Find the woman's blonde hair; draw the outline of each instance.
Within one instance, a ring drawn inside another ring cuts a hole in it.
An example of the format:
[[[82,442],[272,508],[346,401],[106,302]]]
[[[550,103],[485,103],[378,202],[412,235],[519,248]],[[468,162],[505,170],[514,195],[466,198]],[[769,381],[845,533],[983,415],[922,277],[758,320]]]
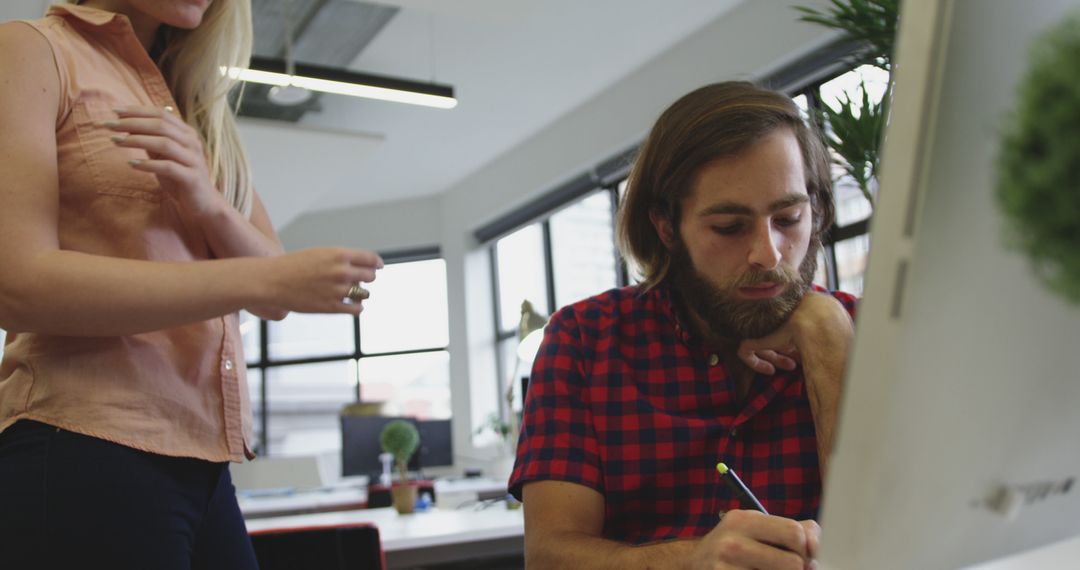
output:
[[[163,25],[158,34],[164,48],[158,59],[158,64],[182,116],[202,136],[211,177],[224,196],[225,200],[246,216],[250,215],[253,198],[251,169],[241,143],[232,110],[229,105],[229,92],[237,81],[222,72],[222,68],[246,68],[249,63],[253,38],[250,0],[212,0],[199,26],[191,31]],[[67,0],[74,5],[83,0]]]

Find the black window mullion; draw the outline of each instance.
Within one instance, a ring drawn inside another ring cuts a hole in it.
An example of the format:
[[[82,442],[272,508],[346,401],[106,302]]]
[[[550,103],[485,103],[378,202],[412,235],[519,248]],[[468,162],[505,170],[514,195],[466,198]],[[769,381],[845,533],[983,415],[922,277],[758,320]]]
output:
[[[555,295],[555,278],[553,266],[553,254],[551,230],[549,217],[542,222],[542,230],[544,261],[544,269],[547,287],[547,296],[548,312],[553,314],[557,307]]]
[[[508,364],[504,362],[500,342],[510,336],[503,333],[501,326],[501,290],[499,284],[497,242],[493,242],[489,247],[490,264],[489,264],[494,304],[494,329],[496,337],[495,346],[497,398],[497,409],[500,418],[507,418],[510,413],[502,396],[502,380],[507,374],[506,369]]]
[[[269,360],[268,355],[268,348],[269,344],[268,333],[269,327],[267,321],[260,319],[259,323],[260,333],[260,356],[258,367],[261,372],[260,393],[260,438],[259,445],[261,453],[265,456],[268,452],[268,371],[267,364]]]
[[[831,242],[836,243],[869,233],[869,219],[864,219],[842,227],[834,228],[831,234]]]
[[[839,290],[838,270],[835,248],[835,241],[825,246],[826,250],[827,288],[831,290]]]
[[[619,253],[618,243],[617,226],[619,203],[618,188],[619,182],[605,189],[609,194],[611,206],[612,219],[611,229],[612,247],[612,251],[615,258],[617,271],[616,270],[617,287],[626,287],[629,283],[629,279],[628,272],[625,261]]]
[[[353,315],[354,353],[353,357],[357,362],[355,377],[356,393],[356,402],[362,402],[362,395],[359,368],[359,359],[362,353],[361,346],[361,330],[359,318],[359,315]]]

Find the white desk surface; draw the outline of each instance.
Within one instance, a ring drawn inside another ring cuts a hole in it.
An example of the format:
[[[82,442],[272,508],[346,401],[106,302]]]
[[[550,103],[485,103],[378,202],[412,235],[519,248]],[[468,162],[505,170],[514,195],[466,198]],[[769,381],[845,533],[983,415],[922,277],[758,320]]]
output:
[[[272,531],[369,523],[378,527],[384,552],[391,552],[518,537],[524,537],[523,509],[509,510],[501,502],[484,509],[476,510],[469,508],[450,510],[433,509],[408,515],[400,515],[392,507],[287,516],[248,520],[246,524],[249,532]]]
[[[363,508],[367,502],[367,491],[365,486],[357,485],[324,489],[302,490],[283,492],[279,494],[253,495],[238,493],[238,502],[242,515],[248,518],[342,510],[353,508]],[[456,505],[464,502],[460,497],[470,497],[474,502],[479,494],[506,493],[506,481],[487,478],[456,478],[454,479],[435,479],[433,484],[437,499],[441,497],[450,505]]]
[[[268,516],[274,513],[290,513],[338,510],[346,508],[361,508],[367,504],[367,492],[365,488],[352,487],[327,490],[296,491],[279,495],[255,496],[238,495],[237,499],[242,515],[248,517]]]
[[[966,570],[1071,570],[1077,568],[1080,557],[1080,536],[1049,545],[1024,553],[970,567]]]

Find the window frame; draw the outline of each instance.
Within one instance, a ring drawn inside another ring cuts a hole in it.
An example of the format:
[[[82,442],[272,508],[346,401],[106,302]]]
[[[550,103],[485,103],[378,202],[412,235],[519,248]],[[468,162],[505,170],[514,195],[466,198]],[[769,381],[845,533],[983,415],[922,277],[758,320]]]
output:
[[[490,271],[490,283],[493,296],[493,324],[495,332],[495,347],[496,371],[499,379],[504,379],[510,374],[511,363],[504,362],[501,346],[503,342],[517,336],[517,328],[502,329],[503,317],[501,303],[501,289],[499,285],[499,268],[497,246],[500,239],[533,224],[540,224],[542,236],[543,260],[546,285],[546,302],[553,312],[558,308],[556,304],[554,256],[552,245],[550,220],[552,216],[567,207],[595,193],[602,192],[609,196],[612,223],[611,230],[611,237],[613,245],[618,241],[615,231],[619,203],[618,186],[625,177],[616,178],[601,186],[595,186],[588,190],[576,193],[557,206],[545,211],[542,217],[532,219],[492,239],[487,243]],[[616,287],[624,287],[630,283],[625,262],[615,247],[612,251],[616,258]],[[509,412],[505,398],[500,394],[498,400],[498,412],[502,418],[508,417]]]
[[[359,360],[367,358],[443,352],[449,352],[449,345],[402,350],[374,352],[365,352],[361,350],[361,337],[359,315],[352,315],[353,352],[305,358],[272,359],[268,357],[270,338],[268,320],[259,319],[259,332],[260,358],[254,361],[246,361],[248,370],[259,370],[262,378],[259,388],[259,401],[257,407],[253,402],[252,409],[259,419],[259,436],[256,444],[260,455],[268,456],[273,454],[273,450],[269,448],[270,395],[267,371],[288,366],[347,361],[356,361],[356,387],[353,402],[362,402]],[[394,264],[439,259],[445,260],[439,247],[435,246],[380,254],[386,266]]]

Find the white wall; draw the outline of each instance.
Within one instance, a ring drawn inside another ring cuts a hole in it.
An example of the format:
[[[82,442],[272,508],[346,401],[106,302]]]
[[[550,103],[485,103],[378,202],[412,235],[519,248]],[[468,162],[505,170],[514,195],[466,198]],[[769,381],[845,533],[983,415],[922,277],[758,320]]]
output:
[[[798,58],[836,38],[834,34],[819,27],[795,21],[797,15],[786,0],[747,1],[683,41],[517,147],[448,189],[442,197],[396,202],[304,215],[281,232],[287,248],[337,243],[391,250],[420,245],[439,245],[446,260],[449,298],[452,407],[455,419],[454,445],[460,459],[475,464],[474,459],[493,456],[494,450],[476,450],[471,444],[471,431],[497,403],[493,314],[487,253],[471,236],[474,229],[503,215],[607,157],[641,140],[659,113],[681,95],[701,85],[720,80],[759,77]],[[439,219],[431,219],[435,208]]]
[[[33,19],[40,18],[45,12],[48,6],[54,3],[62,3],[64,0],[4,0],[0,5],[0,22],[15,19]]]
[[[387,202],[349,209],[321,212],[316,215],[304,215],[278,232],[282,240],[290,250],[329,244],[371,249],[386,252],[436,245],[442,241],[442,196],[432,196]]]

